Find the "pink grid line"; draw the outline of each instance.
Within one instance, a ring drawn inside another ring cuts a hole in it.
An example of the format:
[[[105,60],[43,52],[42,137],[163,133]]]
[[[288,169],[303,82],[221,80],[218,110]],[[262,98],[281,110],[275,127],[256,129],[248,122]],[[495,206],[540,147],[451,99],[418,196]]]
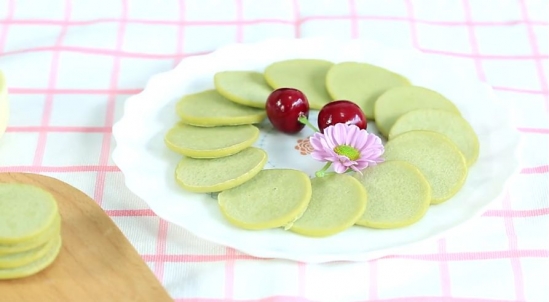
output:
[[[482,81],[486,81],[486,76],[482,66],[482,62],[477,58],[480,54],[478,45],[475,32],[474,27],[470,26],[467,26],[468,33],[469,37],[469,41],[474,58],[475,67],[480,80]],[[464,7],[465,17],[467,21],[471,21],[472,17],[471,8],[468,0],[463,0],[462,3]]]
[[[297,269],[298,289],[298,295],[301,296],[305,296],[306,294],[306,290],[307,270],[307,264],[304,262],[297,262]]]
[[[540,94],[544,95],[548,93],[547,92],[540,90],[533,90],[517,88],[509,87],[496,86],[492,86],[492,87],[494,90],[498,90],[505,91],[522,93],[531,94]]]
[[[48,51],[59,52],[71,52],[87,54],[104,55],[108,56],[121,57],[135,58],[146,59],[180,59],[188,56],[204,54],[210,52],[200,52],[189,54],[176,53],[174,54],[158,54],[154,53],[132,52],[117,50],[105,49],[88,47],[66,46],[53,47],[47,46],[42,47],[36,47],[21,49],[22,50],[7,51],[3,53],[4,56],[21,54],[31,52],[44,52]]]
[[[440,296],[413,296],[415,297],[379,299],[370,300],[357,300],[354,302],[524,302],[526,301],[514,300],[486,299],[478,298],[441,297]],[[258,299],[244,299],[234,300],[232,301],[245,302],[320,302],[317,300],[311,300],[303,297],[279,295]],[[179,298],[174,300],[176,302],[225,302],[227,300],[211,298]]]
[[[452,253],[447,253],[443,255],[438,253],[434,254],[401,255],[394,255],[382,257],[382,259],[407,259],[431,261],[462,261],[485,260],[494,259],[517,258],[545,258],[549,257],[549,250],[539,249],[524,249],[513,251],[508,250],[492,251],[484,251]]]
[[[243,41],[244,32],[243,31],[244,27],[243,27],[245,20],[244,21],[243,10],[243,5],[242,0],[235,0],[236,12],[236,23],[235,21],[236,29],[236,42],[238,43],[242,43]]]
[[[6,44],[6,41],[9,27],[12,23],[14,14],[15,0],[9,0],[7,4],[7,14],[3,28],[2,32],[0,34],[0,54],[2,53]]]
[[[536,60],[536,68],[541,87],[545,94],[544,93],[546,111],[549,112],[549,85],[547,82],[547,78],[545,75],[544,69],[540,60]],[[528,36],[529,40],[532,50],[533,55],[539,55],[540,53],[538,45],[536,36],[533,29],[532,25],[527,24]],[[524,22],[529,22],[528,10],[525,1],[521,0],[520,2],[521,6],[521,11]]]
[[[372,300],[378,299],[378,286],[377,281],[378,267],[378,261],[379,260],[375,259],[369,261],[369,299]]]
[[[348,4],[350,13],[351,29],[351,37],[354,38],[358,38],[359,36],[359,26],[358,19],[359,15],[357,9],[357,5],[355,0],[348,0]]]
[[[524,210],[514,210],[510,209],[500,210],[489,210],[482,214],[482,216],[489,217],[517,217],[522,218],[542,216],[549,215],[549,208],[538,208],[540,209]]]
[[[518,24],[522,24],[526,21],[523,20],[509,21],[500,21],[502,22],[494,21],[468,22],[458,21],[443,21],[427,20],[417,19],[413,17],[384,16],[370,15],[359,15],[356,19],[361,20],[392,21],[409,22],[432,25],[441,26],[462,26],[466,25],[481,26],[513,26]],[[342,16],[308,16],[301,19],[301,23],[317,20],[346,20],[351,18],[351,16],[340,15]],[[543,21],[529,21],[536,23],[533,25],[549,25],[549,22]]]
[[[139,93],[144,89],[140,88],[120,89],[113,90],[105,89],[69,89],[57,88],[53,89],[43,88],[29,88],[9,87],[7,91],[11,94],[44,94],[48,93],[59,94],[108,94],[112,93],[119,94],[128,94],[130,95]],[[498,90],[522,93],[533,94],[548,94],[541,90],[533,90],[510,87],[496,86],[492,86],[493,89]],[[206,52],[198,53],[187,55],[188,56],[206,54]],[[179,57],[174,58],[179,60]],[[182,54],[182,56],[186,56]]]
[[[184,263],[191,262],[189,263],[212,262],[224,262],[230,259],[235,260],[257,260],[258,258],[246,255],[226,255],[228,254],[216,255],[201,254],[191,255],[182,255],[166,254],[162,255],[154,254],[142,254],[141,257],[145,262],[152,262],[175,263]]]
[[[40,132],[33,162],[34,167],[42,165],[45,150],[47,141],[47,132]],[[57,74],[57,70],[59,66],[59,58],[62,53],[54,52],[52,58],[49,77],[48,89],[52,89],[56,86]],[[53,104],[53,94],[49,93],[46,96],[41,123],[41,127],[47,127],[49,124],[51,116]],[[53,48],[60,46],[66,34],[68,28],[63,26]],[[65,5],[64,20],[67,21],[70,19],[71,9],[71,1],[66,0]]]
[[[525,300],[524,289],[524,284],[521,264],[520,259],[516,258],[510,258],[513,273],[514,281],[515,293],[515,297],[520,300]],[[518,250],[516,233],[514,228],[513,217],[509,216],[504,216],[504,223],[509,245],[509,249],[512,251]],[[511,202],[510,197],[507,191],[503,200],[503,206],[504,210],[511,210]]]
[[[432,296],[413,296],[415,297],[379,299],[371,300],[355,300],[355,302],[525,302],[527,301],[515,300],[485,299],[479,298],[468,298]],[[231,301],[244,302],[320,302],[317,300],[311,300],[303,297],[279,295],[256,299],[245,299],[233,300]],[[225,302],[228,300],[211,298],[179,298],[174,300],[176,302]]]
[[[519,172],[522,174],[542,174],[549,173],[549,165],[544,165],[542,166],[532,167],[528,167],[524,168]]]
[[[476,21],[472,22],[427,20],[412,18],[393,16],[361,15],[356,18],[362,20],[390,21],[407,22],[411,21],[415,23],[431,25],[452,27],[469,25],[476,26],[490,27],[513,26],[524,24],[530,24],[536,26],[548,26],[549,22],[536,20],[532,20],[526,21],[522,20],[500,21]],[[118,23],[122,20],[114,18],[100,18],[89,20],[73,20],[66,22],[58,20],[40,19],[0,19],[0,24],[27,25],[54,26],[59,26],[63,25],[72,26],[82,26],[106,23]],[[228,26],[235,25],[239,22],[230,20],[205,21],[197,20],[188,20],[183,22],[174,20],[127,19],[126,23],[149,25],[180,26]],[[277,19],[262,18],[260,19],[250,19],[242,20],[242,24],[246,25],[267,24],[280,24],[293,25],[294,21]],[[321,20],[343,20],[352,18],[352,16],[308,16],[298,20],[299,24]]]
[[[126,209],[122,210],[104,210],[108,216],[113,217],[150,217],[157,216],[152,210],[148,209],[131,209],[127,210]]]
[[[77,165],[73,166],[4,166],[0,167],[0,172],[18,172],[41,173],[65,173],[88,172],[120,172],[120,170],[117,166],[99,165],[101,166],[85,165]]]
[[[110,154],[110,146],[112,133],[105,133],[103,136],[102,146],[99,161],[99,166],[107,166]],[[104,171],[99,171],[96,176],[96,185],[94,193],[94,200],[100,205],[102,205],[106,174]],[[109,94],[107,105],[105,122],[104,127],[112,127],[113,123],[116,104],[116,94]],[[121,57],[114,57],[113,68],[109,88],[111,91],[116,90],[118,80],[120,72],[120,67]],[[116,50],[119,51],[122,49],[123,42],[126,26],[126,22],[120,22],[117,35]],[[122,20],[126,20],[128,13],[128,5],[127,0],[122,0]]]
[[[442,294],[445,296],[451,296],[451,286],[452,282],[451,281],[449,267],[448,262],[442,260],[439,264],[441,288],[442,290]],[[438,254],[443,258],[446,253],[446,241],[443,237],[442,239],[438,240],[437,248],[438,250]]]
[[[8,87],[8,93],[11,94],[73,94],[103,95],[114,94],[123,94],[131,95],[140,93],[143,89],[142,88],[126,89],[72,89],[52,88],[54,89],[46,88],[28,88]]]
[[[300,20],[301,20],[300,12],[300,8],[298,0],[293,0],[292,2],[294,18],[293,22],[294,28],[294,37],[296,38],[300,38],[301,36],[301,24]]]
[[[414,16],[413,6],[412,2],[409,0],[405,0],[405,4],[407,13],[407,18],[406,18],[409,23],[411,34],[411,38],[413,47],[417,49],[421,49],[421,45],[420,47],[419,42],[417,31],[418,32],[416,24],[416,22],[413,22],[413,14]]]
[[[167,239],[167,235],[169,226],[168,222],[161,218],[159,220],[159,224],[156,242],[156,255],[164,255],[166,250]],[[154,264],[154,272],[157,278],[161,282],[163,282],[164,276],[164,262],[160,261],[156,261]]]
[[[235,264],[235,260],[240,256],[246,256],[244,255],[237,255],[235,250],[232,248],[226,247],[226,251],[225,272],[225,287],[224,296],[226,300],[232,300],[234,294]]]
[[[201,52],[190,54],[175,53],[159,54],[155,53],[135,52],[88,47],[66,46],[53,47],[49,46],[41,46],[3,52],[3,55],[12,55],[21,54],[29,52],[43,52],[47,51],[64,52],[72,52],[88,54],[102,55],[120,57],[147,59],[178,59],[193,55],[197,55],[209,53],[210,52]],[[470,58],[488,60],[549,60],[549,55],[542,54],[532,55],[493,55],[473,54],[429,49],[420,47],[415,47],[418,49],[426,53],[466,58]]]
[[[111,127],[89,127],[67,126],[44,126],[46,127],[38,126],[11,126],[6,129],[6,132],[64,132],[68,132],[91,133],[104,133],[111,132]]]
[[[549,128],[530,128],[520,127],[516,129],[520,131],[521,132],[527,133],[544,134],[549,134]]]
[[[157,238],[156,243],[156,255],[164,255],[166,251],[167,240],[168,230],[169,224],[164,220],[159,218],[159,229]],[[179,53],[183,52],[184,36],[184,29],[183,25],[178,27],[178,31],[176,47],[176,52]],[[154,262],[154,272],[158,279],[163,283],[164,277],[164,273],[165,263],[161,261]],[[185,4],[184,0],[179,0],[179,18],[182,23],[185,18]],[[173,63],[173,67],[176,67],[179,62],[176,58]]]
[[[502,259],[523,258],[549,258],[549,250],[545,249],[519,249],[514,251],[508,250],[481,251],[469,252],[447,252],[444,254],[436,253],[414,254],[399,254],[383,256],[377,260],[388,259],[395,259],[418,260],[432,262],[439,262],[443,261],[448,262],[473,261],[484,260]],[[141,257],[147,262],[156,262],[160,261],[173,263],[200,262],[216,262],[232,260],[249,260],[264,261],[275,260],[271,258],[260,258],[235,252],[234,255],[221,254],[217,255],[199,254],[167,254],[163,255],[151,254],[142,254]]]

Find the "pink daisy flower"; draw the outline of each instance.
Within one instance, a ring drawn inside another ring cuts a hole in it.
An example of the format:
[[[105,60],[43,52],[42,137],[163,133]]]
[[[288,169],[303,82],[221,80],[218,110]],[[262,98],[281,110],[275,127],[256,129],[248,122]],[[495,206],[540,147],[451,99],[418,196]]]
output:
[[[348,125],[341,123],[324,128],[324,133],[316,132],[310,139],[310,143],[314,149],[311,154],[314,159],[323,162],[327,162],[327,165],[321,170],[317,172],[317,176],[323,176],[326,169],[333,164],[334,171],[337,173],[344,173],[351,169],[362,174],[361,171],[369,166],[373,166],[384,161],[381,156],[384,152],[384,147],[379,137],[360,128],[355,125]]]

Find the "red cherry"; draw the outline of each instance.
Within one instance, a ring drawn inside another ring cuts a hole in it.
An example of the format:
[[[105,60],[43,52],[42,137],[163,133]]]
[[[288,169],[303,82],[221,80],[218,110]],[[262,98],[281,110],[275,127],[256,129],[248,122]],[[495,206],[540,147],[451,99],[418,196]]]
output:
[[[367,129],[367,120],[365,115],[361,109],[358,105],[350,101],[346,100],[338,100],[329,103],[324,106],[319,112],[318,117],[318,127],[321,133],[326,127],[340,123],[344,123],[348,125],[355,125],[362,129]]]
[[[299,90],[292,88],[280,88],[275,90],[268,96],[266,104],[266,110],[267,116],[274,127],[282,132],[290,134],[296,133],[302,130],[306,126],[297,120],[300,116],[304,116],[308,118],[309,112],[309,104],[305,95]]]

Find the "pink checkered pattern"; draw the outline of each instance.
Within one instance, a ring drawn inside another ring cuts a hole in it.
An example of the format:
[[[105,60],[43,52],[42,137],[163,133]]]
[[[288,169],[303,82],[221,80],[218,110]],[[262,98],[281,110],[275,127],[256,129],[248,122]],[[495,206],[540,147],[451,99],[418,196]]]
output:
[[[255,0],[73,1],[67,0],[33,1],[0,0],[0,68],[8,79],[11,108],[10,124],[0,143],[0,172],[23,171],[53,176],[77,187],[95,199],[126,235],[176,301],[549,301],[549,30],[549,1],[479,0],[396,0],[384,1],[362,0]],[[453,58],[493,86],[498,96],[513,112],[514,123],[523,136],[522,171],[505,189],[504,197],[496,202],[480,217],[442,239],[405,249],[401,253],[366,262],[350,263],[307,264],[275,259],[257,259],[198,238],[181,228],[162,220],[124,186],[123,175],[109,158],[114,146],[110,126],[123,115],[123,103],[131,95],[140,92],[151,75],[172,69],[183,57],[206,53],[229,43],[258,41],[270,37],[300,38],[319,35],[373,39],[395,47],[414,47],[428,53]]]

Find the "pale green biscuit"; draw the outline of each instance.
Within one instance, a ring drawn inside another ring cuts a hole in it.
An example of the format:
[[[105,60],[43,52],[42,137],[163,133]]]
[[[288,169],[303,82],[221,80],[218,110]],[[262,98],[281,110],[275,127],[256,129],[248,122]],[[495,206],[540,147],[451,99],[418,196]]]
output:
[[[56,239],[51,238],[51,240],[33,249],[26,251],[12,254],[0,255],[0,270],[7,268],[13,268],[26,265],[36,260],[45,256],[48,251],[53,248],[54,244],[56,243]],[[60,237],[57,234],[55,238]]]
[[[187,95],[177,102],[176,107],[176,112],[184,123],[197,126],[207,127],[235,125],[250,124],[259,123],[265,119],[266,115],[265,110],[237,104],[225,98],[216,91],[212,89],[193,94]]]
[[[265,79],[270,86],[275,89],[282,88],[294,88],[299,90],[304,93],[309,103],[310,109],[320,109],[332,99],[326,90],[325,83],[326,74],[334,63],[328,61],[315,59],[292,59],[273,63],[266,68],[264,72]]]
[[[366,63],[350,62],[342,62],[334,65],[328,72],[326,76],[326,87],[332,99],[339,100],[349,100],[359,105],[366,116],[370,120],[377,119],[374,109],[374,104],[379,96],[386,91],[394,87],[406,85],[410,85],[409,80],[398,74],[377,66]]]
[[[267,153],[263,150],[252,146],[232,155],[218,158],[208,159],[201,159],[186,157],[182,159],[178,164],[175,171],[175,176],[178,184],[188,191],[202,193],[223,191],[237,186],[249,180],[262,170],[267,160]]]
[[[249,181],[235,188],[221,192],[218,196],[218,202],[222,213],[227,219],[231,223],[241,228],[255,230],[284,227],[290,224],[302,215],[310,201],[312,192],[311,182],[307,174],[297,170],[289,169],[268,169],[262,171]]]
[[[219,72],[214,75],[214,84],[217,92],[233,102],[243,105],[257,108],[264,109],[268,97],[272,91],[272,89],[267,83],[262,73],[251,71],[222,71],[224,72]]]
[[[258,128],[252,125],[223,126],[213,127],[197,127],[180,122],[173,126],[166,134],[164,139],[166,146],[173,151],[189,157],[198,158],[216,158],[231,155],[241,151],[252,145],[258,138],[260,132]]]
[[[3,255],[18,253],[28,251],[36,248],[46,243],[56,236],[59,235],[61,227],[61,219],[59,215],[56,215],[56,219],[55,219],[53,224],[43,232],[38,235],[37,237],[32,240],[11,244],[0,244],[0,257],[5,256]]]
[[[316,178],[311,179],[312,191],[312,197],[307,209],[300,218],[293,223],[289,230],[303,235],[316,237],[332,235],[343,231],[354,225],[356,221],[360,218],[366,208],[368,197],[367,192],[360,182],[355,179],[351,176],[343,174],[336,174],[324,177]]]
[[[363,170],[363,175],[355,174],[355,176],[362,184],[368,193],[368,202],[363,215],[355,224],[373,228],[396,228],[410,225],[420,220],[425,214],[429,207],[431,199],[431,189],[428,183],[424,177],[415,166],[407,162],[401,161],[387,161],[375,166]]]
[[[479,141],[475,132],[469,123],[460,115],[451,111],[436,109],[417,109],[409,112],[401,116],[392,127],[389,133],[389,140],[400,134],[410,131],[417,130],[427,130],[437,132],[445,135],[456,144],[466,158],[467,166],[472,166],[477,159],[479,154]]]
[[[445,136],[436,132],[419,130],[407,132],[397,136],[388,142],[385,147],[384,158],[387,160],[399,160],[406,161],[417,167],[429,184],[431,188],[431,204],[437,204],[446,201],[456,194],[461,188],[465,182],[468,173],[468,169],[465,158],[456,145]]]
[[[0,183],[0,245],[9,245],[33,240],[39,238],[40,234],[52,226],[58,213],[58,208],[57,203],[53,196],[48,192],[38,187],[26,184]]]
[[[49,249],[45,255],[38,259],[32,262],[25,265],[13,268],[0,268],[0,280],[5,279],[13,279],[26,277],[37,273],[43,270],[52,264],[58,256],[62,246],[62,240],[60,235],[55,240],[53,246]]]
[[[460,114],[459,110],[453,103],[441,94],[432,90],[418,86],[403,86],[391,89],[381,95],[375,103],[375,114],[376,118],[375,122],[378,129],[383,135],[387,137],[392,127],[399,117],[410,111],[418,109],[438,109],[450,111]]]

